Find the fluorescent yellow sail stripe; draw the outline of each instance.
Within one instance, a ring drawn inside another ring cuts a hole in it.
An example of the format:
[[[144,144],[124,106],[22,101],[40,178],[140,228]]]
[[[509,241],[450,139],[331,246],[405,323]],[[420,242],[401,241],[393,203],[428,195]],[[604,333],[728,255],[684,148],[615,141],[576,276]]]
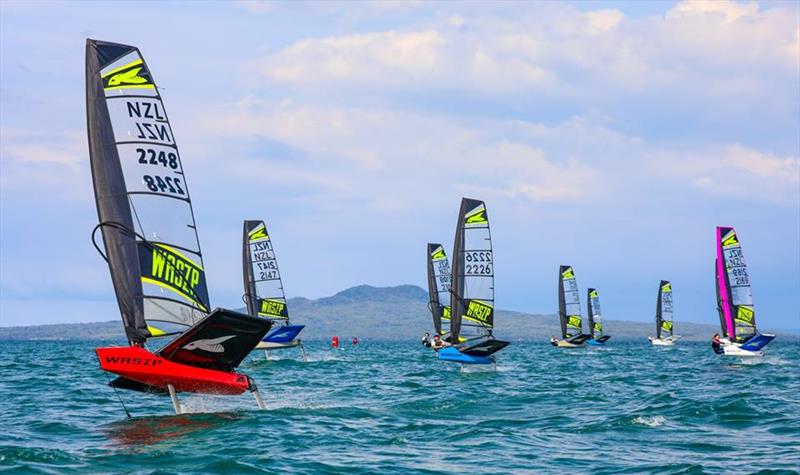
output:
[[[264,224],[261,224],[253,230],[248,233],[249,241],[253,241],[263,239],[268,239],[268,235],[266,233],[266,229]]]
[[[662,292],[671,292],[671,285],[672,284],[668,283],[661,287]]]
[[[431,256],[432,260],[439,260],[444,259],[447,257],[446,256],[443,249],[442,248],[438,248]]]
[[[486,322],[469,317],[465,315],[462,315],[462,319],[471,321],[480,324],[485,327],[492,328],[493,328],[493,325],[491,325]]]
[[[573,270],[571,267],[567,269],[562,273],[562,279],[567,279],[574,278],[574,275]]]
[[[113,74],[143,63],[143,60],[140,58],[129,63],[125,64],[103,74],[101,77],[105,78]]]
[[[730,247],[732,246],[739,245],[736,234],[734,230],[732,230],[722,238],[722,246],[725,247]]]
[[[153,89],[156,87],[152,84],[143,84],[139,85],[124,85],[105,87],[104,89],[105,91],[119,89],[127,89],[131,88],[142,89]]]
[[[147,328],[151,335],[151,336],[156,337],[167,335],[165,331],[150,325],[148,325]]]
[[[206,312],[209,310],[204,305],[188,295],[172,286],[171,286],[159,281],[145,277],[141,277],[142,282],[150,283],[177,293],[194,304],[203,311]]]
[[[473,224],[488,223],[485,213],[486,211],[485,207],[482,204],[479,208],[472,211],[465,216],[465,224]]]

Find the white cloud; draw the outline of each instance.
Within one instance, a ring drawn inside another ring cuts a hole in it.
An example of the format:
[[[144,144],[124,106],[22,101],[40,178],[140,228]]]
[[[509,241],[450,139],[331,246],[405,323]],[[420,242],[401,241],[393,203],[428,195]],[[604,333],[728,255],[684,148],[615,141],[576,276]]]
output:
[[[773,74],[797,76],[800,65],[800,35],[796,21],[796,11],[775,6],[761,11],[757,4],[720,1],[678,3],[663,16],[631,19],[618,10],[580,11],[572,7],[550,4],[527,4],[514,9],[513,17],[501,9],[468,14],[444,15],[439,19],[392,30],[304,39],[253,62],[252,67],[268,82],[296,87],[353,88],[433,88],[437,90],[460,89],[495,94],[528,93],[531,88],[592,99],[598,94],[629,94],[630,88],[662,92],[666,86],[673,92],[688,90],[706,96],[708,85],[741,75],[759,83],[763,90]]]
[[[647,168],[653,174],[688,183],[697,188],[716,195],[779,204],[795,206],[800,205],[800,157],[796,156],[778,157],[773,154],[747,148],[739,144],[733,144],[701,151],[667,152],[662,151],[654,154],[650,157]]]

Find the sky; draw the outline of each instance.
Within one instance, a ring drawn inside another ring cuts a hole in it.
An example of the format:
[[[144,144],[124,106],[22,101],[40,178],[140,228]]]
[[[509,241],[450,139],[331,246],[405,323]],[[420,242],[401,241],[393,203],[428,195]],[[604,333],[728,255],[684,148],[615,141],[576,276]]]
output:
[[[598,288],[605,318],[652,321],[660,279],[673,282],[676,326],[682,321],[717,323],[713,268],[715,225],[736,226],[750,270],[760,330],[800,329],[800,8],[796,2],[439,2],[152,2],[0,2],[0,322],[2,326],[118,319],[108,268],[91,244],[90,234],[97,221],[86,141],[84,57],[86,37],[139,46],[160,89],[178,143],[192,198],[213,306],[241,307],[241,220],[265,219],[275,246],[288,296],[324,297],[354,285],[425,284],[425,244],[440,241],[450,250],[461,196],[485,200],[493,227],[496,307],[535,313],[556,312],[558,265],[573,265],[583,295],[588,286]]]

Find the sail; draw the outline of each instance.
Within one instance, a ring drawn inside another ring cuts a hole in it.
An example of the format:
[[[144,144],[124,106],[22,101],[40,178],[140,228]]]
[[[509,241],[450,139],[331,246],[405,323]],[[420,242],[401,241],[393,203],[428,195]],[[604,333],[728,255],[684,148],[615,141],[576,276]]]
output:
[[[741,342],[756,334],[756,326],[750,279],[746,264],[738,237],[733,227],[716,227],[717,255],[716,273],[720,307],[723,324],[723,331],[732,341]]]
[[[603,336],[603,328],[599,297],[597,290],[590,287],[587,292],[588,320],[589,318],[589,330],[591,338],[598,338]]]
[[[246,306],[249,314],[273,320],[289,320],[287,304],[274,250],[271,240],[264,222],[255,220],[245,220],[244,224],[243,241],[243,270]]]
[[[660,339],[665,334],[671,337],[673,334],[673,314],[672,291],[671,282],[662,280],[659,285],[656,315],[656,336]]]
[[[151,334],[147,329],[148,322],[166,322],[189,326],[204,316],[210,307],[205,274],[192,206],[181,159],[161,97],[149,68],[136,47],[88,39],[86,47],[86,94],[89,149],[94,191],[106,257],[126,333],[131,342],[142,342]]]
[[[427,266],[429,297],[429,307],[432,313],[435,330],[438,334],[443,335],[447,331],[443,328],[442,321],[449,322],[450,318],[450,306],[443,304],[450,301],[450,290],[451,272],[450,265],[442,245],[435,243],[428,243],[427,250]]]
[[[488,215],[485,203],[478,200],[463,198],[461,204],[456,231],[453,254],[451,308],[451,336],[453,341],[459,341],[460,335],[469,338],[488,334],[493,327],[494,313],[494,290],[493,257]]]
[[[559,314],[563,338],[570,338],[582,334],[582,322],[580,308],[579,293],[577,283],[572,266],[561,265],[559,271]]]

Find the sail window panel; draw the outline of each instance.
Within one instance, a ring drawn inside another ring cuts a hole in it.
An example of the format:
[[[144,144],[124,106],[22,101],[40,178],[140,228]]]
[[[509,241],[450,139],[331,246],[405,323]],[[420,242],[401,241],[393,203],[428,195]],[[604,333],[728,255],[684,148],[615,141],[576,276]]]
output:
[[[134,215],[134,224],[136,231],[149,241],[167,244],[197,254],[196,265],[203,267],[199,255],[199,246],[190,204],[186,201],[155,195],[133,194],[129,196]]]
[[[576,316],[580,316],[580,302],[578,289],[576,279],[564,279],[564,291],[566,314],[570,316],[574,315]]]
[[[263,299],[284,299],[284,293],[280,279],[274,279],[272,280],[266,280],[260,281],[256,280],[255,285],[257,297]]]
[[[189,198],[188,191],[184,178],[179,155],[176,148],[163,146],[146,144],[120,144],[118,148],[119,155],[127,190],[132,193],[154,193],[185,200]]]
[[[162,101],[157,97],[141,97],[124,96],[120,97],[107,97],[108,109],[112,124],[116,142],[130,142],[166,145],[175,145],[171,127],[168,121]]]
[[[203,313],[185,304],[175,301],[175,294],[160,287],[150,284],[145,283],[143,289],[146,295],[144,299],[144,316],[147,321],[155,321],[175,323],[182,325],[190,326],[205,315]],[[147,295],[154,296],[149,298]]]
[[[494,300],[493,291],[493,283],[491,277],[479,276],[464,276],[464,299],[487,301],[485,302],[490,303]]]

